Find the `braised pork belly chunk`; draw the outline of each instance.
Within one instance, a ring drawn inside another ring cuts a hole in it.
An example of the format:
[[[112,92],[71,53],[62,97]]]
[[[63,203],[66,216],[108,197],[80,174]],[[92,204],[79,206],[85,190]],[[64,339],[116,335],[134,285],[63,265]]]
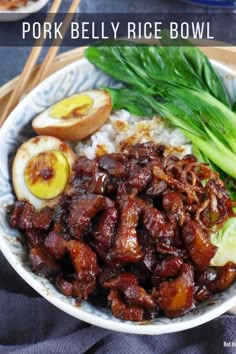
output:
[[[17,201],[7,209],[10,226],[22,230],[33,272],[49,278],[64,295],[92,301],[99,305],[101,300],[103,304],[110,307],[114,316],[123,320],[138,321],[154,319],[160,315],[172,318],[182,315],[191,310],[200,302],[210,298],[214,293],[223,291],[229,287],[236,278],[236,264],[228,263],[222,267],[213,268],[208,265],[218,249],[210,242],[210,235],[220,230],[226,220],[233,216],[233,205],[223,183],[216,172],[212,171],[208,165],[198,162],[193,155],[188,155],[181,159],[172,155],[166,157],[165,146],[152,143],[145,143],[125,147],[123,152],[104,155],[93,160],[88,160],[85,156],[78,157],[73,167],[73,179],[61,198],[58,205],[37,210],[29,203]]]

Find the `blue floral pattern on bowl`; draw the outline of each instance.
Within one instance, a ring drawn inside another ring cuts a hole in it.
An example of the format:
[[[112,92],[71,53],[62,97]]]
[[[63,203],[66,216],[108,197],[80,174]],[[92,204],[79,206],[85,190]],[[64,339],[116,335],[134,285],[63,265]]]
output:
[[[159,334],[173,332],[197,326],[218,316],[236,305],[236,283],[228,290],[222,294],[218,294],[208,302],[203,303],[195,310],[181,317],[172,320],[164,317],[157,318],[154,322],[138,323],[126,322],[114,318],[109,309],[99,308],[84,300],[78,308],[72,298],[66,298],[47,280],[38,276],[31,271],[26,251],[23,246],[19,232],[9,227],[6,218],[6,206],[12,203],[14,199],[11,183],[11,165],[12,159],[18,147],[21,143],[34,135],[30,122],[38,113],[59,100],[76,93],[106,85],[111,86],[118,86],[116,82],[98,70],[84,59],[82,59],[64,68],[49,78],[32,91],[16,108],[5,123],[0,132],[0,149],[1,153],[0,160],[0,241],[1,250],[9,262],[19,274],[23,278],[38,292],[49,301],[62,310],[79,319],[98,326],[122,332],[146,334]],[[221,65],[214,64],[224,80],[232,99],[235,99],[236,89],[236,77]]]

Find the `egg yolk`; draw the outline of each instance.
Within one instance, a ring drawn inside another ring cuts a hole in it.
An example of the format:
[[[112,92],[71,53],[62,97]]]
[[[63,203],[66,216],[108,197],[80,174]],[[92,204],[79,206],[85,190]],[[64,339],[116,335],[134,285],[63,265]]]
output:
[[[63,153],[59,151],[55,150],[46,151],[32,157],[27,164],[24,172],[24,176],[26,184],[31,193],[36,197],[40,199],[51,199],[56,197],[62,193],[68,181],[70,174],[70,167],[67,159]]]
[[[78,95],[76,96],[70,97],[63,100],[54,105],[51,109],[50,116],[53,118],[78,118],[86,114],[93,104],[93,100],[90,96],[86,95]]]

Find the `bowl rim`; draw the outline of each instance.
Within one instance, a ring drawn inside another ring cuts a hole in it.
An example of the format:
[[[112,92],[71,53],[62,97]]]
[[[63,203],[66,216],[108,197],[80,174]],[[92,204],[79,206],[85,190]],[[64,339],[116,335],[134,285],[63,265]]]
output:
[[[167,324],[157,323],[153,324],[149,321],[148,323],[122,322],[118,321],[114,318],[105,319],[95,314],[90,313],[77,306],[64,302],[63,299],[51,294],[45,287],[43,283],[44,279],[43,277],[34,278],[31,273],[28,272],[16,258],[13,252],[10,251],[8,247],[8,241],[0,236],[0,248],[4,256],[17,273],[36,291],[43,297],[56,307],[68,314],[78,319],[93,325],[106,329],[120,332],[136,334],[158,335],[182,331],[201,325],[221,315],[236,305],[236,294],[215,308],[210,309],[209,311],[200,315],[196,314],[196,317],[182,321]],[[24,98],[15,108],[1,127],[0,132],[0,139],[11,125],[15,115],[19,109],[29,101],[30,101],[31,95],[40,90],[46,85],[48,85],[58,77],[66,70],[70,70],[78,61],[80,64],[88,62],[86,58],[83,58],[64,67],[53,74],[41,83],[28,94]],[[225,65],[220,63],[215,60],[211,60],[214,66],[215,67],[224,71],[229,75],[236,77],[236,73]]]

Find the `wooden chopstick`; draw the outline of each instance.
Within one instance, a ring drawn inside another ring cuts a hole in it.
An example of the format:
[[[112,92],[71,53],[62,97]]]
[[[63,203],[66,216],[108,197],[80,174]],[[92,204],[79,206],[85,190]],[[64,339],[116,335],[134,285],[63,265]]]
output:
[[[0,118],[0,126],[2,125],[10,113],[18,102],[23,93],[27,83],[33,71],[34,67],[41,52],[43,43],[45,39],[41,38],[36,41],[35,45],[32,50],[25,65],[17,83],[14,89]],[[54,19],[60,7],[62,0],[54,0],[45,21],[49,22],[53,22]]]
[[[53,41],[52,45],[49,50],[45,57],[45,58],[38,71],[35,78],[34,79],[31,87],[33,88],[33,87],[37,86],[40,82],[46,78],[50,66],[51,66],[52,62],[58,51],[60,47],[61,43],[63,39],[60,38]],[[74,14],[74,13],[79,5],[81,0],[73,0],[73,1],[63,22],[63,27],[62,25],[61,33],[63,38],[67,31]]]

